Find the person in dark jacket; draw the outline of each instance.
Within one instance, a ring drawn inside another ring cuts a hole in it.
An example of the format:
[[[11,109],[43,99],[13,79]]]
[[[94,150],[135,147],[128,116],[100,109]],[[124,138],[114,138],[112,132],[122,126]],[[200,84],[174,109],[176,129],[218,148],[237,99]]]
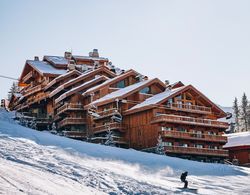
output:
[[[187,188],[188,186],[188,180],[187,182],[186,178],[188,174],[187,170],[186,172],[182,173],[180,178],[181,180],[181,181],[185,183],[184,188]]]

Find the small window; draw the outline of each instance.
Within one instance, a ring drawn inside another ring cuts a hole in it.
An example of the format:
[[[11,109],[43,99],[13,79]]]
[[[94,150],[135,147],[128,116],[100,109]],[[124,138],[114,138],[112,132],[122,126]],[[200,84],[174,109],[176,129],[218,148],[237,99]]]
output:
[[[182,147],[188,147],[188,144],[184,143],[179,143],[179,146]]]
[[[143,88],[141,91],[140,89],[140,93],[149,94],[150,90],[150,88],[148,87]]]
[[[195,148],[201,148],[199,149],[203,148],[203,145],[199,144],[194,145],[197,147]]]
[[[172,146],[173,145],[172,142],[162,142],[162,146]]]
[[[118,87],[116,88],[125,88],[125,80],[121,80],[123,81],[119,81],[116,86]]]
[[[170,131],[174,128],[170,127],[161,127],[161,130],[164,131]]]

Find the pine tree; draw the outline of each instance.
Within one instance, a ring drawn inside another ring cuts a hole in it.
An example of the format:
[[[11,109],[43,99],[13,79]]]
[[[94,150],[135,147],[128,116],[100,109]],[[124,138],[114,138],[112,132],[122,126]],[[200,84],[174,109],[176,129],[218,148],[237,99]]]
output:
[[[235,118],[235,127],[234,131],[237,132],[238,132],[240,127],[239,124],[240,111],[238,105],[238,101],[236,97],[235,98],[235,99],[233,103],[233,107]]]
[[[156,153],[162,155],[164,155],[165,154],[163,145],[161,136],[160,134],[157,140],[158,142],[156,148]]]
[[[12,86],[11,87],[9,92],[8,93],[8,99],[10,102],[11,97],[14,93],[18,93],[19,92],[19,88],[17,82],[13,82]]]
[[[113,138],[113,133],[110,129],[110,127],[111,126],[107,125],[108,128],[106,136],[106,140],[104,144],[110,146],[115,146],[115,144]]]
[[[35,129],[37,129],[37,124],[35,120],[35,119],[34,117],[31,121],[30,126],[30,128]]]
[[[244,131],[247,131],[248,129],[248,118],[247,114],[248,100],[246,94],[244,93],[242,97],[241,113],[242,123],[243,121],[243,127]]]

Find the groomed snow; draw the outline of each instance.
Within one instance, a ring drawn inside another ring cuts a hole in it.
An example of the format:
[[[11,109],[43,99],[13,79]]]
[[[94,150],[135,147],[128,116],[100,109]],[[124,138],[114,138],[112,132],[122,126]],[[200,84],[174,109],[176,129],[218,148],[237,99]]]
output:
[[[27,60],[27,63],[33,67],[35,69],[42,74],[46,73],[49,74],[57,74],[59,75],[64,74],[68,71],[67,70],[57,69],[53,67],[53,66],[48,63],[44,61],[39,61]]]
[[[226,145],[224,145],[224,148],[239,146],[250,146],[250,132],[239,132],[241,133],[236,133],[228,134],[224,135],[228,137],[228,141]]]
[[[0,109],[0,193],[5,194],[114,194],[195,194],[191,192],[183,192],[178,188],[183,186],[179,179],[181,172],[188,170],[189,174],[188,179],[190,188],[198,188],[198,194],[249,194],[250,188],[249,184],[250,178],[250,170],[246,168],[217,164],[203,163],[136,151],[131,149],[123,149],[88,143],[73,140],[44,132],[40,132],[23,127],[16,124],[10,118],[14,115]]]

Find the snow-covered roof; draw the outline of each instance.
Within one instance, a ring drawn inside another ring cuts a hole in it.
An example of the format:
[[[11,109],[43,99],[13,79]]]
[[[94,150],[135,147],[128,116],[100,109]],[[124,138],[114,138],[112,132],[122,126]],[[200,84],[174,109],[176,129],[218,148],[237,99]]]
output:
[[[53,67],[53,66],[48,63],[44,61],[39,61],[27,60],[27,63],[39,72],[39,73],[44,74],[50,74],[59,75],[64,74],[68,71],[67,70],[57,69]]]
[[[89,60],[100,61],[104,61],[102,60],[108,61],[108,58],[101,57],[97,57],[83,56],[73,55],[73,58],[81,60]]]
[[[129,73],[133,72],[133,70],[129,70],[127,71],[122,74],[120,74],[120,75],[108,80],[97,86],[93,87],[89,89],[85,92],[82,94],[84,95],[90,92],[95,91],[95,90],[103,87],[110,84],[115,81],[118,81],[122,78],[128,74],[131,74]]]
[[[81,72],[80,72],[76,70],[71,70],[73,71],[70,71],[57,77],[50,82],[49,81],[48,85],[44,88],[47,89],[52,86],[59,81],[73,74],[81,75]]]
[[[72,94],[72,92],[74,92],[80,90],[81,90],[88,85],[92,83],[96,83],[94,82],[99,81],[103,79],[109,79],[105,76],[101,76],[97,77],[89,81],[85,82],[82,84],[76,87],[75,87],[68,91],[64,93],[55,100],[56,104],[57,103],[60,101],[64,99],[68,96]]]
[[[51,62],[58,65],[67,65],[68,64],[68,60],[65,58],[61,56],[44,56],[44,58],[50,62]]]
[[[156,104],[161,101],[183,89],[186,86],[183,86],[181,87],[170,90],[171,89],[167,89],[163,92],[155,95],[147,99],[141,103],[136,105],[130,109],[129,110],[137,109],[145,106]]]
[[[111,99],[117,98],[122,96],[145,85],[149,83],[155,79],[151,79],[149,80],[145,80],[126,87],[113,92],[101,98],[96,100],[97,101],[95,101],[90,104],[95,104],[101,102]]]
[[[227,144],[222,147],[226,148],[240,146],[250,146],[250,132],[242,132],[238,133],[227,134],[224,136],[227,136],[228,140]]]

